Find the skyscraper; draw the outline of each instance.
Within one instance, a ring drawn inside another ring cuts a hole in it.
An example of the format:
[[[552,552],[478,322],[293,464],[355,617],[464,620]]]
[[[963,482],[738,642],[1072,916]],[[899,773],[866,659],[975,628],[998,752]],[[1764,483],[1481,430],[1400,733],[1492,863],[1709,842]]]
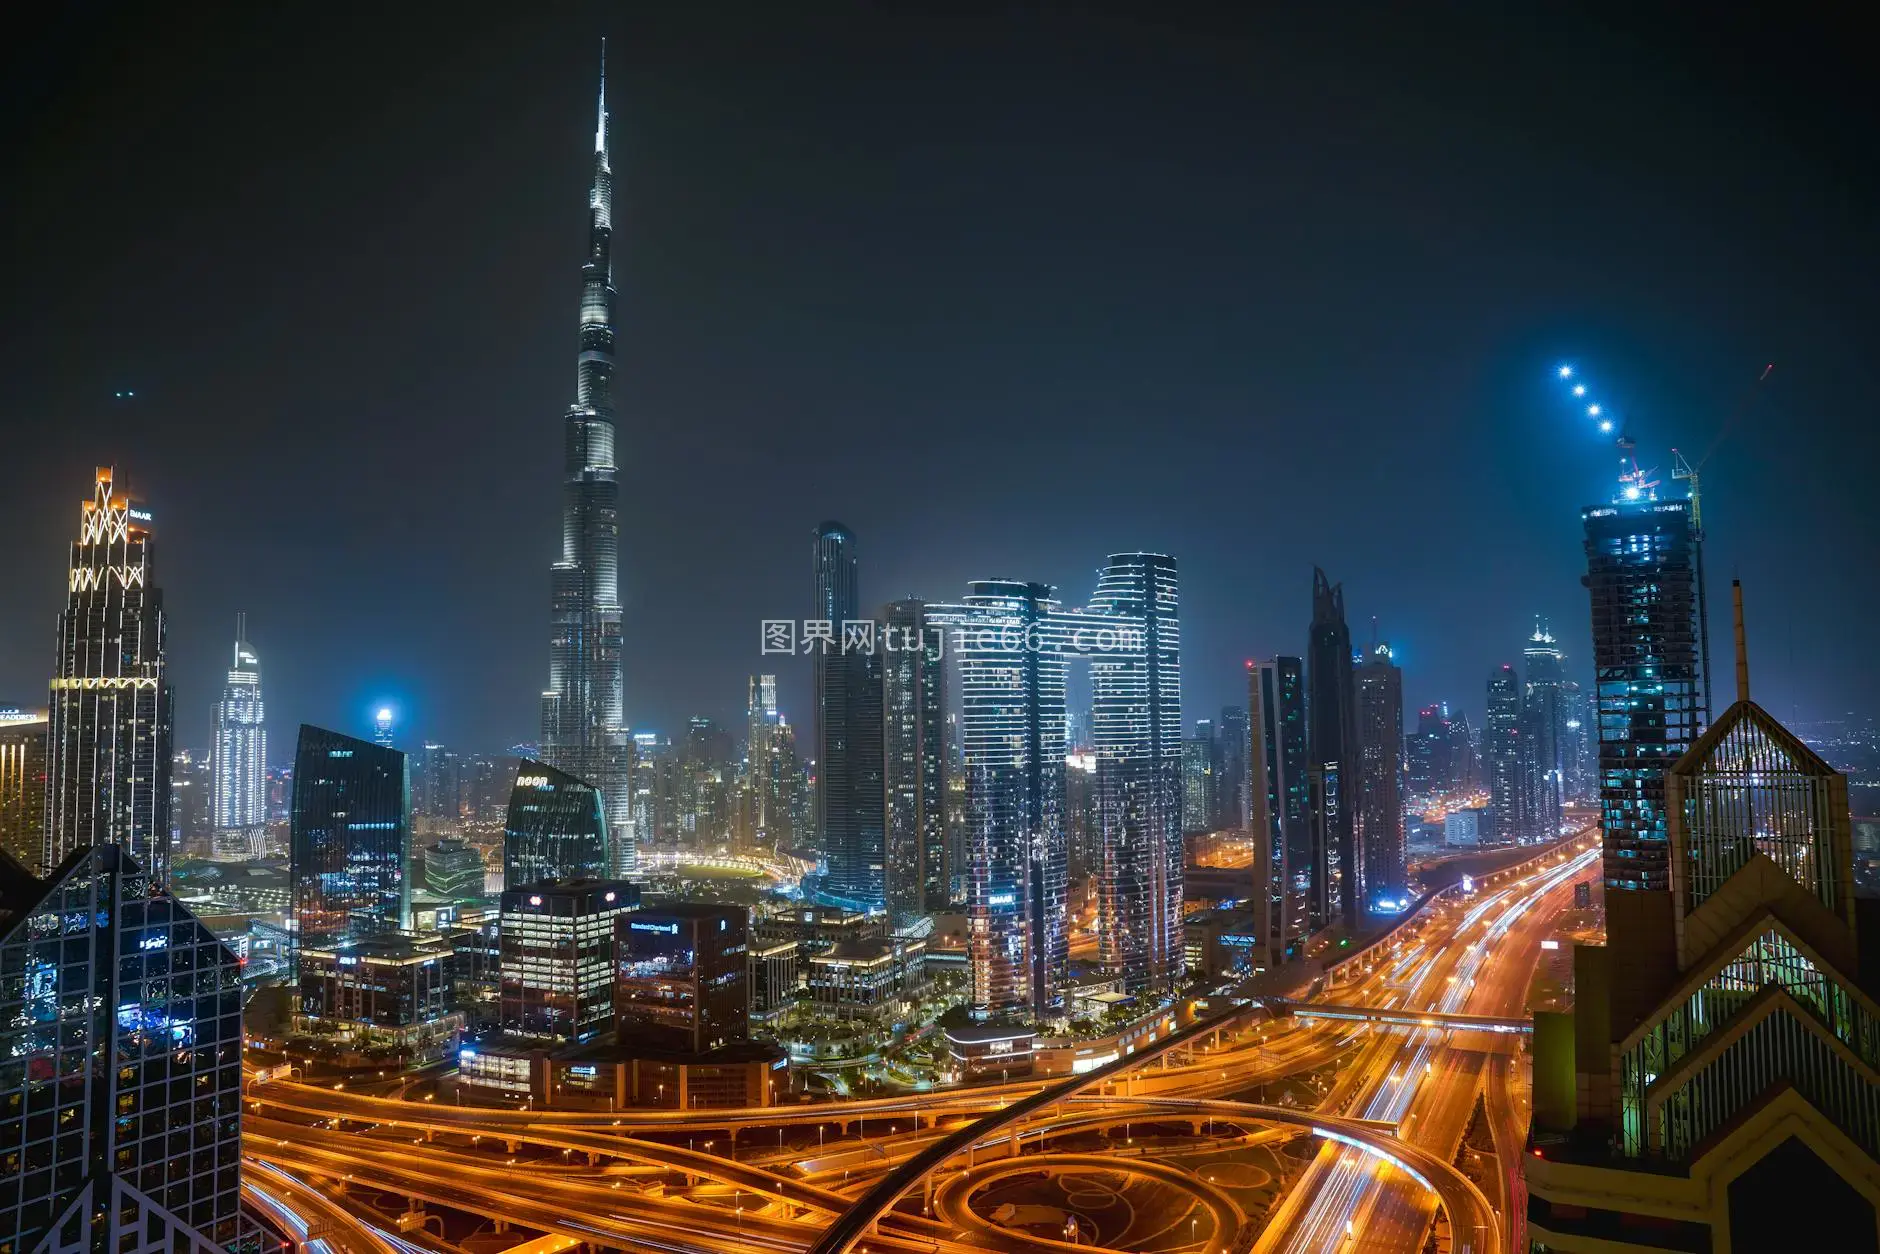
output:
[[[1568,680],[1562,684],[1562,719],[1561,755],[1563,775],[1562,789],[1565,800],[1575,802],[1584,801],[1596,791],[1593,751],[1596,741],[1594,721],[1586,695],[1578,681]]]
[[[44,851],[45,819],[47,720],[44,712],[0,707],[0,848],[28,869],[37,865]]]
[[[950,871],[946,837],[946,786],[949,767],[946,736],[944,639],[940,628],[928,628],[924,602],[909,599],[890,603],[883,614],[882,628],[885,735],[884,763],[887,800],[885,878],[887,912],[899,922],[942,910],[950,897]]]
[[[1332,585],[1322,569],[1313,568],[1313,612],[1306,657],[1309,713],[1308,751],[1310,763],[1321,768],[1337,763],[1347,792],[1352,791],[1357,744],[1356,703],[1351,642],[1345,612],[1341,585]],[[1328,860],[1333,853],[1345,877],[1339,895],[1342,902],[1342,922],[1355,932],[1369,896],[1356,846],[1353,806],[1348,801],[1322,825],[1329,843]]]
[[[79,538],[71,547],[67,603],[59,618],[58,649],[50,691],[45,842],[40,858],[42,872],[49,872],[80,846],[120,845],[159,885],[167,881],[170,858],[171,695],[165,652],[165,615],[152,571],[151,514],[116,488],[113,468],[101,467],[96,472],[92,499],[84,501]]]
[[[832,638],[811,654],[816,722],[818,834],[827,865],[824,892],[848,905],[877,910],[886,908],[884,879],[886,798],[884,778],[884,729],[881,655],[873,648],[859,648],[850,641],[844,625],[859,622],[856,548],[852,533],[838,522],[825,522],[814,536],[815,620],[828,625]]]
[[[1566,721],[1564,656],[1544,622],[1539,621],[1524,653],[1525,675],[1523,720],[1529,794],[1533,802],[1532,826],[1536,839],[1551,839],[1558,835],[1565,792],[1565,753]]]
[[[126,1254],[209,1254],[259,1251],[258,1231],[241,1217],[241,965],[231,951],[113,841],[71,853],[44,879],[0,870],[0,986],[11,1003],[0,1024],[0,1157],[9,1167],[0,1183],[0,1248],[16,1251],[108,1251]]]
[[[1212,831],[1215,814],[1215,781],[1214,772],[1217,749],[1212,720],[1196,720],[1192,733],[1184,741],[1183,760],[1183,830],[1186,835]]]
[[[1813,1241],[1848,1250],[1876,1248],[1875,1174],[1880,1167],[1880,1010],[1870,995],[1872,945],[1858,938],[1868,922],[1854,894],[1847,780],[1751,699],[1740,599],[1735,604],[1738,700],[1674,763],[1660,768],[1666,884],[1607,889],[1607,907],[1624,932],[1604,945],[1576,947],[1574,1012],[1535,1015],[1532,1153],[1526,1160],[1529,1236],[1536,1248],[1777,1250]]]
[[[604,798],[615,874],[631,874],[637,866],[632,814],[631,743],[625,715],[619,567],[619,536],[615,414],[611,384],[614,367],[614,291],[611,261],[611,207],[612,193],[603,49],[603,63],[589,200],[589,244],[583,263],[575,399],[566,412],[561,556],[551,571],[552,626],[549,685],[543,694],[541,754],[546,763],[594,785]]]
[[[1331,907],[1349,888],[1341,852],[1330,835],[1347,806],[1330,804],[1317,816],[1311,812],[1314,776],[1328,782],[1340,779],[1343,767],[1337,758],[1318,764],[1309,759],[1304,669],[1299,658],[1282,656],[1267,662],[1248,662],[1252,823],[1256,844],[1252,893],[1257,932],[1271,966],[1299,956],[1308,933],[1330,922]],[[1337,786],[1322,790],[1327,803],[1338,800]]]
[[[1699,560],[1689,500],[1658,500],[1638,484],[1629,484],[1607,505],[1582,510],[1588,571],[1599,742],[1599,770],[1606,887],[1621,893],[1668,887],[1669,873],[1664,794],[1664,771],[1690,748],[1701,731],[1705,670],[1698,625]],[[1609,925],[1627,909],[1607,893]]]
[[[405,753],[303,723],[300,728],[295,759],[290,845],[294,924],[298,946],[330,945],[393,932],[405,926],[410,913],[410,785],[408,761]]]
[[[1363,880],[1372,898],[1403,898],[1407,884],[1406,845],[1402,789],[1403,723],[1402,670],[1395,665],[1388,643],[1373,643],[1355,674],[1359,752],[1356,795],[1358,836],[1363,862]]]
[[[777,705],[776,675],[755,675],[750,677],[747,710],[746,783],[749,812],[748,837],[753,850],[773,850],[787,847],[791,844],[788,800],[789,776],[781,749],[779,730],[783,722]]]
[[[1450,717],[1447,702],[1420,708],[1416,731],[1406,736],[1407,789],[1410,796],[1421,802],[1448,793],[1452,786]]]
[[[1120,973],[1126,992],[1170,991],[1179,983],[1184,961],[1182,921],[1182,747],[1177,566],[1174,558],[1160,553],[1111,553],[1085,616],[1115,624],[1087,637],[1092,697],[1091,735],[1096,758],[1101,844],[1100,942],[1104,965]]]
[[[463,772],[459,756],[444,745],[427,740],[423,743],[419,760],[417,777],[414,781],[414,811],[424,819],[425,830],[445,832],[454,831],[462,816]]]
[[[1248,778],[1250,753],[1248,710],[1240,706],[1223,707],[1216,727],[1215,788],[1214,814],[1216,827],[1243,832],[1247,829],[1249,818]]]
[[[258,858],[263,852],[266,828],[266,735],[258,658],[247,642],[245,613],[238,616],[232,664],[221,700],[215,705],[214,720],[212,829],[214,853],[218,859]]]
[[[604,800],[593,785],[543,763],[525,758],[520,764],[508,810],[504,838],[504,889],[550,881],[598,880],[606,878],[609,864]]]
[[[1533,841],[1531,777],[1526,765],[1531,759],[1525,745],[1522,685],[1513,665],[1504,664],[1491,673],[1487,687],[1487,708],[1483,742],[1484,766],[1488,777],[1489,811],[1496,841],[1507,844],[1524,844]]]
[[[1001,580],[972,582],[961,605],[929,605],[928,622],[945,628],[958,665],[961,748],[966,797],[968,944],[972,1010],[982,1018],[1014,1012],[1042,1016],[1060,1006],[1068,960],[1066,839],[1064,827],[1066,651],[1053,621],[1064,617],[1049,585]]]

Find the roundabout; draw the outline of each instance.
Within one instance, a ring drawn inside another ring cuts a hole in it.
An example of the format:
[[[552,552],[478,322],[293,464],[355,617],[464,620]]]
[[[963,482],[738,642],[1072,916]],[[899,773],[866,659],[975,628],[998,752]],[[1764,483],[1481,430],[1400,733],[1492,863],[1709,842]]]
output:
[[[949,1177],[934,1195],[935,1216],[945,1223],[1005,1247],[1015,1242],[1064,1250],[1098,1247],[1138,1251],[1189,1246],[1198,1238],[1202,1254],[1219,1254],[1229,1248],[1247,1216],[1226,1192],[1182,1169],[1149,1159],[1107,1155],[1067,1154],[1031,1155],[979,1164]],[[1056,1187],[1062,1205],[1017,1206],[1007,1201],[992,1212],[1006,1221],[984,1216],[972,1202],[1001,1183],[1019,1177],[1037,1177]],[[1041,1227],[1061,1232],[1072,1215],[1083,1238],[1075,1243],[1043,1234]],[[1136,1205],[1128,1194],[1150,1188],[1154,1205]],[[1188,1205],[1170,1204],[1170,1194],[1187,1199]],[[1199,1231],[1197,1221],[1206,1221],[1211,1227]]]

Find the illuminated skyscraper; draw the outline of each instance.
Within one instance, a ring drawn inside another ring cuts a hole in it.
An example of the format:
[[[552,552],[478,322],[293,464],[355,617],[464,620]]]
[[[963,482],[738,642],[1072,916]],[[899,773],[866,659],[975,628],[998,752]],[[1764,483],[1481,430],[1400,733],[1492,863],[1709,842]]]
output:
[[[968,943],[972,1010],[982,1018],[1013,1012],[1043,1016],[1060,1006],[1068,961],[1066,840],[1064,827],[1066,651],[1052,620],[1064,617],[1047,584],[996,580],[972,582],[961,605],[928,605],[928,622],[948,628],[948,643],[957,657],[962,758],[966,797]]]
[[[848,639],[845,624],[860,622],[855,542],[852,533],[839,522],[825,522],[814,536],[815,619],[828,625],[833,638],[811,653],[817,741],[817,786],[818,833],[827,868],[824,892],[849,906],[878,910],[886,907],[884,876],[886,811],[882,656],[873,646],[864,649]]]
[[[1211,832],[1215,815],[1214,774],[1217,752],[1213,724],[1209,719],[1196,720],[1193,731],[1184,742],[1183,759],[1183,830],[1186,835]]]
[[[290,846],[294,925],[299,946],[328,945],[393,932],[405,926],[409,918],[411,830],[409,766],[405,753],[306,724],[300,727],[295,760]]]
[[[1100,938],[1104,965],[1121,974],[1126,992],[1170,991],[1179,983],[1184,961],[1182,921],[1182,747],[1177,570],[1174,557],[1139,552],[1111,554],[1085,616],[1115,625],[1097,628],[1089,650],[1072,648],[1089,656],[1092,701],[1092,742],[1097,762],[1098,808],[1102,832]],[[1109,630],[1115,647],[1103,647]]]
[[[1313,568],[1313,611],[1306,658],[1309,720],[1308,749],[1310,763],[1321,768],[1338,763],[1346,793],[1355,793],[1355,764],[1358,745],[1353,657],[1341,585],[1332,585],[1322,569]],[[1346,877],[1339,894],[1342,904],[1342,921],[1355,932],[1369,896],[1363,880],[1363,864],[1357,853],[1354,807],[1347,796],[1336,815],[1327,816],[1321,826],[1329,843],[1325,860],[1336,862]]]
[[[595,785],[604,798],[615,874],[630,875],[637,866],[632,813],[631,742],[625,714],[619,568],[619,535],[615,413],[612,390],[614,363],[614,291],[611,260],[611,175],[603,63],[589,200],[589,244],[583,263],[575,401],[565,414],[562,552],[551,573],[552,623],[549,685],[544,692],[541,755],[548,764]]]
[[[1337,758],[1324,763],[1311,763],[1308,745],[1304,668],[1299,658],[1281,656],[1267,662],[1248,662],[1249,689],[1251,829],[1256,841],[1252,894],[1257,931],[1269,966],[1300,956],[1306,935],[1328,922],[1334,901],[1341,905],[1346,886],[1335,838],[1336,820],[1348,808],[1338,802],[1343,769]],[[1316,817],[1311,810],[1315,776],[1329,785],[1319,790],[1328,807]]]
[[[107,842],[70,854],[48,877],[0,874],[0,983],[8,1002],[0,1027],[0,1162],[0,1249],[49,1254],[258,1254],[259,1234],[241,1212],[242,969],[236,956],[116,844]]]
[[[753,675],[749,681],[745,762],[745,804],[748,810],[746,834],[751,851],[768,850],[789,846],[787,776],[780,775],[777,740],[781,717],[777,708],[776,675]]]
[[[266,734],[258,657],[246,641],[245,613],[238,617],[233,659],[222,698],[215,706],[214,721],[212,826],[214,853],[218,859],[244,859],[262,855],[266,829]]]
[[[1523,721],[1528,790],[1533,802],[1532,828],[1536,839],[1551,839],[1558,834],[1565,795],[1565,744],[1567,715],[1564,690],[1565,678],[1564,656],[1545,624],[1539,621],[1524,653],[1525,677]]]
[[[508,810],[504,839],[504,888],[550,881],[567,881],[605,878],[608,867],[608,844],[602,797],[593,785],[537,761],[525,759],[520,763]]]
[[[886,905],[891,918],[908,921],[944,908],[950,896],[945,817],[947,774],[944,640],[941,629],[928,627],[924,602],[904,599],[887,605],[882,622],[881,659],[883,668],[885,733],[884,763],[887,798],[885,878]]]
[[[151,515],[116,488],[112,468],[98,468],[92,498],[84,502],[79,539],[71,546],[67,603],[59,618],[58,651],[51,683],[47,752],[49,773],[41,870],[47,873],[80,846],[120,845],[159,884],[167,882],[171,851],[170,791],[172,707],[165,647],[165,618],[151,563]]]
[[[1214,775],[1214,823],[1219,829],[1246,831],[1249,821],[1249,804],[1248,789],[1250,744],[1249,737],[1248,710],[1240,706],[1227,706],[1222,709],[1215,733],[1216,747]]]
[[[47,718],[44,712],[0,707],[0,848],[28,869],[37,865],[43,853],[46,775]]]
[[[1702,655],[1698,619],[1699,562],[1689,500],[1659,500],[1636,484],[1627,486],[1610,504],[1582,510],[1590,597],[1599,743],[1599,770],[1606,887],[1621,892],[1668,887],[1669,873],[1664,792],[1664,772],[1694,743],[1701,730],[1706,658]],[[1607,905],[1610,919],[1615,904],[1609,891]]]
[[[394,747],[394,711],[388,706],[381,707],[376,711],[374,719],[373,744],[389,749]]]
[[[1490,674],[1487,689],[1487,707],[1483,746],[1484,766],[1488,777],[1489,809],[1497,842],[1523,844],[1534,841],[1531,772],[1527,769],[1532,756],[1527,752],[1522,685],[1513,665],[1503,665]]]
[[[1403,898],[1407,884],[1406,849],[1402,783],[1403,731],[1402,671],[1394,663],[1388,643],[1373,643],[1355,673],[1358,740],[1356,791],[1358,838],[1363,864],[1363,880],[1373,898]]]

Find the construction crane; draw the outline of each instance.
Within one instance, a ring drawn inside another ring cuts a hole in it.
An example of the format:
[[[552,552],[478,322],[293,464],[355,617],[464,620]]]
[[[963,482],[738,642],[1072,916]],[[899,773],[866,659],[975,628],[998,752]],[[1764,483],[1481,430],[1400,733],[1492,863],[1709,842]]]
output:
[[[1754,382],[1745,391],[1732,413],[1719,430],[1710,447],[1699,461],[1692,465],[1677,448],[1673,448],[1673,480],[1688,480],[1693,530],[1695,536],[1701,543],[1703,532],[1701,509],[1701,494],[1700,471],[1745,413],[1774,369],[1774,362],[1767,364]]]

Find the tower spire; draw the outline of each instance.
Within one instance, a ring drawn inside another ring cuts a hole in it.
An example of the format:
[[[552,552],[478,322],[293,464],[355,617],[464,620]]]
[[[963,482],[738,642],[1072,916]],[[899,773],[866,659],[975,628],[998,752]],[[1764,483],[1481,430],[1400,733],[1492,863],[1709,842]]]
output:
[[[604,35],[601,40],[601,49],[597,128],[595,140],[595,153],[605,161],[608,151],[606,87],[606,41]]]

